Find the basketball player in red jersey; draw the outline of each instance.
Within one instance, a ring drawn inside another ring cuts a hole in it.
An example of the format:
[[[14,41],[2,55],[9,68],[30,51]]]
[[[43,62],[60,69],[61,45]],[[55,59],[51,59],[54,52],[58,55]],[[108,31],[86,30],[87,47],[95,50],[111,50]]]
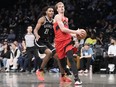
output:
[[[53,24],[55,35],[55,42],[56,52],[63,68],[65,71],[66,67],[67,63],[66,64],[66,60],[65,56],[66,57],[68,58],[71,65],[71,67],[73,74],[75,78],[75,85],[82,84],[82,83],[79,78],[78,75],[78,70],[74,61],[73,54],[73,49],[72,51],[73,45],[71,42],[72,42],[72,38],[71,34],[77,34],[81,36],[82,35],[84,34],[82,33],[78,30],[72,30],[68,28],[68,18],[64,16],[65,8],[64,9],[64,4],[61,2],[59,2],[55,5],[56,11],[59,13],[55,15],[54,20],[54,26]]]

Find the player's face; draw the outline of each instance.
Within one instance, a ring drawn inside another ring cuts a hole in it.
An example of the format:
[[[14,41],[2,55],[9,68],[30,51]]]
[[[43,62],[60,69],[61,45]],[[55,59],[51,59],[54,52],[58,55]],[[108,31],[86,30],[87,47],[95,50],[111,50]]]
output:
[[[52,18],[54,14],[54,12],[53,8],[48,8],[48,11],[47,9],[46,13],[48,17]]]
[[[60,3],[62,4],[58,4],[58,8],[57,9],[58,13],[64,13],[65,10],[64,5],[65,4]]]

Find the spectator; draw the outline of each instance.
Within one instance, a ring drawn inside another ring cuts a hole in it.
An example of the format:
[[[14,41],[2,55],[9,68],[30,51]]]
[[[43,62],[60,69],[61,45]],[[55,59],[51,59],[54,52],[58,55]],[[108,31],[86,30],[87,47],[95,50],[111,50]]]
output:
[[[108,53],[109,57],[114,56],[116,56],[116,37],[111,37],[111,44],[108,49]]]
[[[105,44],[103,43],[104,37],[103,38],[104,34],[102,31],[96,38],[97,40],[96,45],[100,45],[103,46]]]
[[[85,72],[83,73],[88,73],[89,71],[90,66],[93,53],[93,51],[91,47],[90,49],[90,45],[86,43],[85,45],[84,43],[84,47],[82,47],[81,51],[80,64],[80,72],[79,70],[80,73]]]
[[[110,21],[112,21],[116,19],[115,14],[114,16],[112,12],[110,12],[106,19]]]
[[[113,30],[111,23],[110,25],[109,23],[108,28],[106,28],[106,34],[108,35],[112,34]]]
[[[2,40],[7,39],[8,34],[7,31],[8,33],[7,28],[4,28],[3,32],[1,34],[1,38]]]
[[[86,39],[85,42],[86,43],[90,44],[92,47],[96,44],[97,41],[94,34],[92,33],[91,32],[91,36]]]
[[[18,63],[17,62],[20,55],[20,51],[14,43],[11,44],[11,49],[10,58],[7,62],[6,67],[7,68],[6,71],[9,71],[10,69],[11,64],[13,66],[12,69],[15,70],[18,68]]]
[[[3,66],[3,68],[5,71],[7,60],[10,59],[10,48],[8,44],[4,44],[3,47],[3,51],[1,52],[1,56],[0,56],[2,60]]]
[[[8,33],[8,41],[10,41],[10,42],[15,40],[16,36],[11,28],[9,35]]]
[[[115,73],[116,71],[116,36],[112,36],[111,39],[111,44],[108,49],[108,57],[105,59],[106,63],[107,66],[106,66],[108,70],[109,67],[109,71],[113,72],[115,68]]]
[[[28,64],[28,60],[26,50],[25,41],[23,39],[22,44],[21,55],[18,59],[18,63],[20,67],[20,71],[23,72],[25,72],[27,68]]]

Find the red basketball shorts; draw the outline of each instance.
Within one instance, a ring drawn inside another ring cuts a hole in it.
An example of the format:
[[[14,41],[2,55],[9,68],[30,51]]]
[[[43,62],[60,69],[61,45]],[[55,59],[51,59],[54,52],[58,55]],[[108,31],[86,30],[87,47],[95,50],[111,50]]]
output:
[[[70,39],[68,40],[60,41],[56,41],[55,44],[56,52],[58,56],[59,59],[61,59],[65,58],[67,51],[72,50],[73,46],[71,42],[73,41]]]

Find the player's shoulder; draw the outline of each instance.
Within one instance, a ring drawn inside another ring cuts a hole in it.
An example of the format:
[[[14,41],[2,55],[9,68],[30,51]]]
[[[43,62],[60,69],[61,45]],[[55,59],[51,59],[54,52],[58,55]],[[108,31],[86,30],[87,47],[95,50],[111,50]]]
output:
[[[58,14],[56,14],[55,17],[60,17],[60,15]]]
[[[57,14],[56,14],[54,18],[55,19],[60,19],[61,17],[61,15]]]
[[[39,22],[44,23],[45,19],[46,21],[45,16],[43,16],[39,18],[38,21]]]
[[[64,16],[63,19],[68,21],[68,17]]]

